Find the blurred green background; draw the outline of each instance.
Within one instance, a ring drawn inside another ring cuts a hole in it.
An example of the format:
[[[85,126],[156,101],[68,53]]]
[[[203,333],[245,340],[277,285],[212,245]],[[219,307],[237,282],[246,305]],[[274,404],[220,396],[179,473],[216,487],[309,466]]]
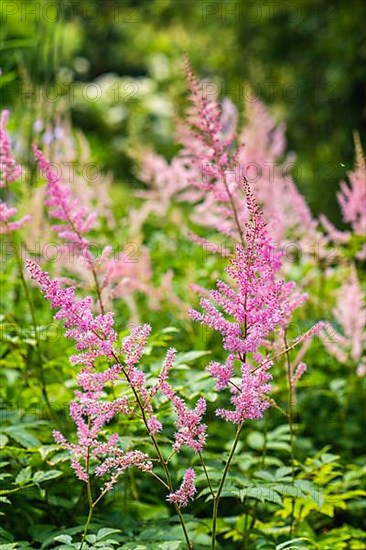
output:
[[[142,144],[151,146],[168,157],[175,153],[174,119],[184,103],[185,87],[182,54],[187,52],[198,75],[213,83],[220,97],[230,96],[242,114],[245,99],[251,90],[267,103],[278,120],[286,123],[289,149],[297,154],[294,177],[315,213],[324,212],[340,226],[340,217],[335,195],[339,182],[353,166],[354,154],[352,132],[359,131],[363,145],[366,126],[366,43],[365,36],[366,4],[365,0],[219,1],[185,0],[118,0],[12,1],[2,0],[1,5],[1,91],[2,105],[12,108],[16,123],[28,135],[26,143],[31,143],[34,121],[54,121],[60,111],[70,110],[74,124],[84,130],[92,144],[94,156],[105,169],[113,169],[117,180],[137,185],[129,152]]]

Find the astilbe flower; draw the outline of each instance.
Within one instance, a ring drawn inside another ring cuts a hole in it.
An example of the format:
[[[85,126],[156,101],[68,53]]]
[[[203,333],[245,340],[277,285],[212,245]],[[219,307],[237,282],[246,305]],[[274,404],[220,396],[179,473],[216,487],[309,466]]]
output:
[[[233,169],[236,150],[234,143],[236,132],[237,112],[235,106],[228,100],[224,100],[221,104],[211,97],[206,97],[190,66],[188,59],[186,59],[186,75],[190,93],[191,105],[187,112],[186,120],[179,122],[177,130],[177,141],[182,147],[170,163],[149,151],[138,157],[141,167],[139,178],[151,188],[138,194],[147,201],[141,206],[139,213],[134,213],[133,217],[143,221],[152,212],[164,216],[172,202],[187,202],[193,205],[191,219],[201,225],[216,227],[224,234],[236,235],[237,229],[231,209],[226,207],[230,201],[229,192],[238,187],[239,180]],[[214,195],[207,194],[207,190],[211,190]],[[233,192],[233,200],[237,200]]]
[[[58,220],[63,223],[57,225],[53,225],[53,228],[60,238],[70,243],[76,244],[77,249],[85,253],[86,257],[91,259],[91,255],[88,249],[90,242],[84,235],[88,233],[95,223],[96,219],[96,212],[89,213],[86,208],[80,205],[78,200],[72,196],[71,190],[69,186],[61,184],[61,175],[55,171],[52,165],[38,148],[35,145],[33,149],[40,169],[47,182],[46,195],[46,203],[50,208],[50,216]]]
[[[356,258],[360,260],[365,260],[366,256],[366,245],[365,241],[366,235],[366,161],[358,135],[356,133],[355,138],[355,146],[356,158],[354,170],[350,171],[348,174],[349,185],[344,180],[340,184],[340,190],[337,194],[338,202],[341,208],[343,221],[351,225],[352,231],[342,231],[337,229],[328,219],[325,215],[320,215],[319,219],[326,233],[328,240],[333,243],[343,245],[349,243],[352,233],[362,238],[361,247],[356,254]]]
[[[281,264],[281,254],[275,250],[271,243],[262,215],[250,197],[247,205],[251,208],[252,220],[246,224],[246,247],[238,243],[236,247],[236,253],[226,270],[236,285],[231,286],[223,281],[217,281],[217,290],[211,291],[211,301],[203,297],[200,302],[204,313],[192,310],[191,314],[192,318],[221,333],[223,337],[224,348],[231,353],[235,353],[243,356],[247,353],[256,351],[263,341],[285,317],[287,302],[282,297],[285,288],[289,288],[293,286],[275,278]],[[214,302],[220,307],[223,313],[215,307]]]
[[[246,224],[243,244],[236,244],[236,253],[226,270],[232,280],[231,284],[218,280],[216,290],[211,291],[210,298],[201,298],[200,302],[202,311],[191,310],[191,317],[218,332],[222,335],[224,348],[230,353],[224,365],[213,361],[208,367],[208,371],[216,380],[216,388],[220,390],[230,386],[233,410],[217,409],[216,414],[236,424],[240,424],[246,419],[260,419],[269,403],[266,397],[270,390],[269,381],[271,377],[269,370],[273,363],[259,353],[259,348],[266,345],[266,340],[275,329],[285,329],[294,309],[299,306],[306,297],[294,292],[294,283],[290,282],[286,283],[277,276],[281,266],[281,253],[277,252],[271,242],[263,217],[250,191],[248,184],[244,183],[250,219]],[[231,380],[235,372],[235,365],[240,362],[240,383],[235,383]],[[254,369],[247,359],[249,352],[256,366]]]
[[[173,446],[174,451],[179,452],[182,446],[184,445],[191,448],[196,452],[202,452],[206,438],[206,425],[202,423],[202,417],[206,410],[206,400],[200,397],[194,410],[190,410],[179,397],[175,396],[173,399],[173,404],[176,410],[178,417],[177,424],[178,430],[175,435],[175,442]]]
[[[108,458],[108,462],[103,461],[96,472],[98,476],[112,470],[113,474],[107,488],[112,487],[118,476],[127,467],[134,465],[144,471],[151,470],[152,464],[147,454],[136,451],[125,453],[118,448],[118,434],[112,434],[106,442],[99,439],[105,426],[119,413],[126,415],[132,414],[134,409],[126,397],[103,402],[103,390],[109,384],[113,384],[122,372],[131,372],[142,353],[141,344],[137,342],[137,335],[148,335],[148,327],[143,327],[125,342],[126,366],[120,362],[115,349],[116,335],[113,325],[113,315],[110,313],[95,315],[91,312],[92,298],[76,299],[74,288],[62,288],[57,280],[52,280],[34,261],[27,259],[27,267],[31,277],[37,281],[45,297],[49,301],[52,308],[58,310],[54,317],[63,320],[67,337],[75,340],[79,353],[71,358],[71,363],[83,365],[77,381],[83,391],[75,391],[75,398],[70,405],[70,414],[77,427],[78,444],[68,442],[60,432],[55,431],[54,436],[57,442],[72,453],[73,458],[71,464],[78,478],[86,482],[89,478],[88,466],[90,458]],[[102,359],[115,363],[102,372],[96,370],[96,359]]]
[[[54,432],[55,440],[72,454],[71,465],[79,479],[89,483],[90,475],[90,459],[96,459],[100,462],[95,471],[96,476],[110,475],[102,490],[103,494],[112,488],[126,468],[134,466],[145,472],[152,471],[152,461],[146,453],[136,450],[125,452],[118,447],[118,433],[112,433],[105,442],[105,428],[119,413],[129,418],[136,416],[136,407],[139,408],[138,417],[143,419],[146,428],[152,437],[164,428],[155,415],[152,400],[158,392],[173,402],[178,415],[176,436],[173,451],[178,453],[183,445],[192,448],[196,452],[200,452],[204,447],[206,426],[201,421],[206,408],[205,400],[201,397],[194,410],[189,410],[181,398],[177,397],[168,380],[169,373],[174,363],[176,351],[172,348],[167,351],[166,358],[155,383],[151,385],[139,365],[151,330],[150,325],[133,326],[129,335],[123,340],[121,349],[117,348],[117,338],[111,313],[95,315],[91,310],[92,302],[91,298],[76,299],[74,287],[66,288],[62,287],[57,280],[52,280],[33,260],[27,259],[27,266],[31,277],[37,281],[45,298],[49,301],[52,308],[58,310],[54,317],[63,320],[67,337],[75,340],[78,353],[70,358],[71,362],[82,367],[77,377],[80,390],[75,391],[75,398],[70,404],[70,415],[77,427],[77,443],[71,443],[58,431]],[[108,386],[113,386],[120,377],[124,378],[134,396],[134,400],[125,396],[108,401],[105,400]],[[108,366],[101,370],[101,360]]]
[[[167,500],[171,503],[176,503],[179,507],[183,507],[188,506],[189,500],[193,500],[196,492],[195,481],[195,473],[192,468],[188,468],[185,473],[183,479],[182,483],[179,489],[175,492],[168,495]]]
[[[62,222],[51,226],[64,244],[58,250],[61,254],[61,260],[60,265],[75,273],[84,282],[84,286],[92,288],[96,283],[101,310],[110,304],[111,300],[122,297],[130,308],[132,316],[138,318],[137,310],[133,297],[133,292],[139,291],[145,293],[148,297],[150,306],[154,309],[159,308],[159,292],[155,292],[151,282],[152,272],[148,250],[131,243],[133,256],[129,256],[128,252],[118,251],[114,254],[111,246],[105,246],[98,257],[93,257],[89,231],[96,227],[98,220],[96,212],[90,212],[75,195],[69,183],[62,183],[62,171],[55,170],[54,166],[35,145],[34,151],[40,169],[47,183],[46,190],[46,204],[49,209],[50,217]]]
[[[286,139],[284,125],[277,125],[261,101],[253,96],[245,98],[246,124],[238,131],[236,107],[227,99],[219,102],[214,93],[209,92],[204,82],[199,82],[193,72],[187,59],[186,72],[190,96],[190,106],[185,120],[178,123],[177,140],[182,147],[169,164],[163,159],[149,152],[141,158],[140,179],[152,188],[158,180],[167,192],[157,202],[150,190],[141,194],[147,200],[140,208],[143,220],[158,202],[157,208],[163,208],[164,214],[173,200],[191,202],[191,218],[195,223],[212,228],[230,242],[240,240],[240,232],[248,218],[248,213],[243,204],[243,196],[241,183],[243,176],[251,181],[252,191],[262,209],[273,239],[283,246],[289,239],[298,241],[303,254],[307,254],[309,260],[314,254],[313,247],[318,242],[318,255],[325,254],[326,239],[318,229],[318,222],[312,218],[311,212],[288,172],[288,166],[293,164],[293,156],[285,156]]]
[[[93,161],[89,143],[85,135],[79,130],[75,130],[72,126],[69,114],[64,112],[62,106],[60,112],[49,113],[52,123],[45,123],[39,118],[34,124],[34,129],[37,133],[37,137],[43,145],[42,149],[46,158],[52,158],[53,163],[60,171],[61,183],[70,187],[73,194],[88,210],[97,212],[99,218],[103,218],[110,229],[115,229],[117,225],[113,212],[110,194],[110,188],[113,180],[111,172],[105,174],[98,170]],[[45,109],[50,106],[45,105]]]
[[[9,111],[4,110],[1,112],[0,125],[0,189],[3,188],[8,191],[10,185],[21,177],[21,166],[17,163],[12,154],[11,141],[6,128],[9,116]],[[30,215],[27,215],[15,221],[10,221],[17,213],[17,208],[8,206],[5,201],[0,200],[0,234],[8,234],[13,232],[23,226],[26,222],[30,220]]]
[[[344,221],[350,224],[355,234],[366,235],[366,160],[362,150],[361,144],[359,139],[356,135],[355,141],[356,155],[355,169],[348,174],[349,182],[349,186],[345,182],[341,182],[341,188],[337,195],[339,203],[341,207]]]
[[[336,307],[333,310],[334,319],[343,332],[340,332],[333,326],[326,325],[323,332],[323,343],[330,353],[340,362],[344,364],[355,364],[357,367],[356,371],[359,376],[364,376],[366,373],[366,364],[364,352],[366,333],[366,309],[364,303],[364,294],[360,283],[358,279],[356,268],[352,266],[349,274],[338,291]]]

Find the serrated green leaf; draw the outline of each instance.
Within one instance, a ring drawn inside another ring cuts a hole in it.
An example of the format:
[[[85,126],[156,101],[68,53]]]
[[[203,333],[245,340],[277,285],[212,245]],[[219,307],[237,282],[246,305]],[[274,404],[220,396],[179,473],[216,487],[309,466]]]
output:
[[[57,470],[50,470],[48,471],[38,471],[34,474],[33,478],[33,482],[37,484],[54,479],[55,479],[63,475],[61,471]]]

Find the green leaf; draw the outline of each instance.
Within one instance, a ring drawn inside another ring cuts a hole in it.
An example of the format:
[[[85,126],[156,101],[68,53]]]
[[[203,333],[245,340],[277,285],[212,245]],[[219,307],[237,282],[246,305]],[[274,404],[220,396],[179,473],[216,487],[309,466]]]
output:
[[[21,470],[16,477],[15,482],[16,485],[23,485],[30,481],[32,478],[32,469],[29,465],[27,467]]]
[[[5,447],[9,440],[9,438],[4,434],[0,434],[0,448],[1,448]]]
[[[50,470],[48,471],[38,471],[34,474],[33,478],[33,482],[37,484],[54,479],[55,479],[63,475],[61,471],[57,470]]]
[[[190,351],[185,353],[181,353],[177,354],[175,364],[178,365],[189,363],[199,358],[210,354],[211,352],[209,351],[202,350],[198,351]]]
[[[252,448],[256,450],[260,450],[264,449],[265,439],[262,433],[255,431],[248,433],[247,441],[248,445]]]
[[[292,546],[292,544],[297,542],[304,541],[309,542],[313,545],[312,546],[314,545],[310,539],[304,537],[300,537],[300,538],[293,539],[289,541],[287,541],[278,545],[275,546],[276,550],[292,549],[296,550],[294,549],[300,548],[297,546]],[[306,548],[305,545],[304,548]]]
[[[16,426],[11,426],[4,429],[3,430],[6,434],[13,438],[19,444],[26,448],[34,448],[40,446],[40,441],[34,436],[28,432],[22,427]]]
[[[112,534],[118,533],[122,532],[118,529],[107,528],[103,528],[99,530],[96,536],[98,541],[99,541],[108,536]]]
[[[58,542],[61,542],[65,544],[72,544],[72,537],[69,535],[60,535],[54,538],[54,540]]]

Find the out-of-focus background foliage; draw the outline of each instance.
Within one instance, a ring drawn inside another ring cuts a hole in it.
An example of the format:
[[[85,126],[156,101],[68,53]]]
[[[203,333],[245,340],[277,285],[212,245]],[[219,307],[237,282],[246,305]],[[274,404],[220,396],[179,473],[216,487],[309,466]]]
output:
[[[275,115],[287,124],[289,149],[296,152],[296,164],[292,173],[315,213],[324,212],[336,223],[340,223],[335,194],[339,181],[353,165],[353,130],[363,134],[366,129],[366,42],[365,38],[366,4],[365,0],[333,0],[257,1],[147,0],[129,1],[125,0],[5,1],[1,2],[2,18],[1,45],[2,53],[1,102],[12,109],[16,123],[28,128],[29,140],[33,138],[31,121],[53,119],[62,105],[71,109],[73,122],[84,130],[92,143],[95,157],[102,166],[114,171],[118,180],[134,181],[129,151],[147,143],[169,157],[175,151],[172,137],[177,106],[182,105],[185,89],[182,54],[187,52],[197,73],[207,80],[207,92],[231,97],[242,113],[244,100],[252,91],[270,106]]]

